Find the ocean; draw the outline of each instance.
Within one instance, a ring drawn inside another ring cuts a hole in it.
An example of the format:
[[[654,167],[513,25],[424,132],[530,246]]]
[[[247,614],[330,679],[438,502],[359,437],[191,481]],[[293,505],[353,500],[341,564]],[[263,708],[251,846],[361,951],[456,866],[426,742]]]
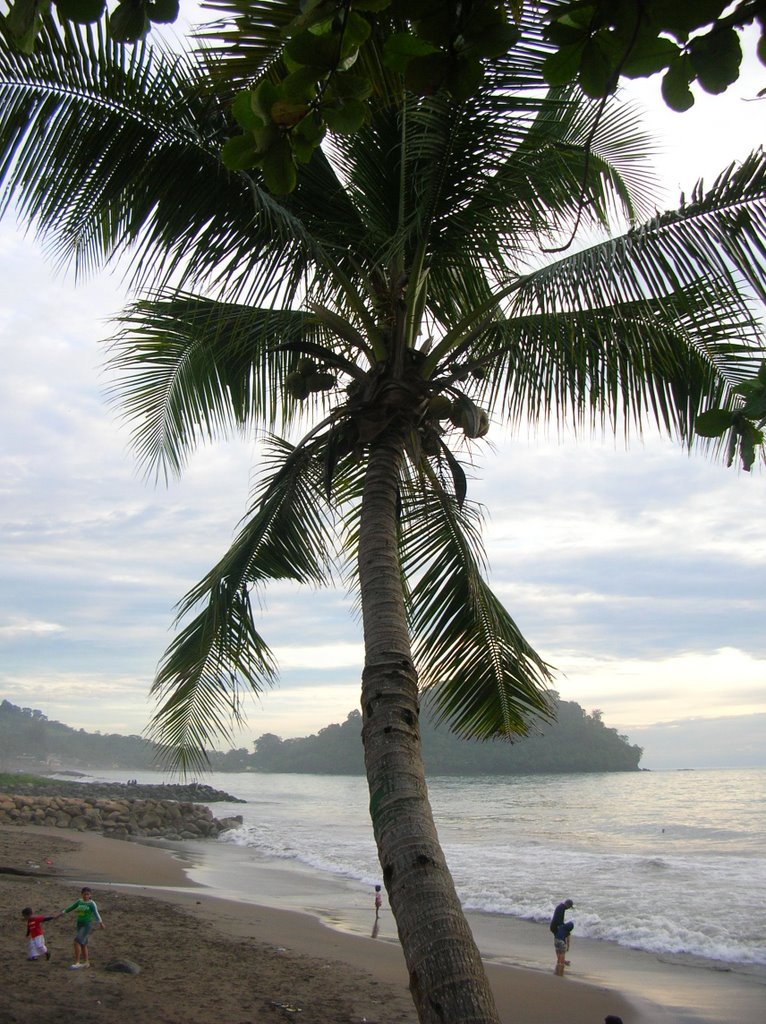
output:
[[[766,966],[766,767],[762,768],[506,777],[439,777],[429,780],[429,791],[439,834],[464,908],[475,915],[546,923],[556,903],[570,896],[576,935],[654,954],[687,956],[724,965]],[[355,911],[372,907],[372,887],[381,880],[368,814],[366,783],[362,777],[276,774],[211,774],[201,780],[248,802],[211,805],[216,817],[241,814],[244,824],[213,842],[184,845],[191,878],[229,897],[309,911],[338,926],[353,920]],[[125,772],[98,772],[86,779],[125,781]],[[132,773],[141,782],[167,781],[161,773]]]

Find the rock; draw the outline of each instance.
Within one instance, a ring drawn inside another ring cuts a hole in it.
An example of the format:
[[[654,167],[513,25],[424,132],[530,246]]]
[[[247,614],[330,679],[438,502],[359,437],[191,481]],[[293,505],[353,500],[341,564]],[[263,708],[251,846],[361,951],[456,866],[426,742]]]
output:
[[[92,797],[85,801],[68,797],[13,794],[0,801],[0,824],[39,825],[45,824],[85,831],[90,830],[121,838],[191,838],[214,837],[227,829],[241,825],[242,820],[240,816],[220,821],[214,817],[209,807],[203,804],[186,801],[180,803],[171,799],[139,799],[133,797],[122,799]],[[167,787],[156,787],[164,791]]]
[[[141,969],[139,965],[132,961],[127,959],[118,958],[111,961],[105,965],[105,971],[136,975],[140,973]]]

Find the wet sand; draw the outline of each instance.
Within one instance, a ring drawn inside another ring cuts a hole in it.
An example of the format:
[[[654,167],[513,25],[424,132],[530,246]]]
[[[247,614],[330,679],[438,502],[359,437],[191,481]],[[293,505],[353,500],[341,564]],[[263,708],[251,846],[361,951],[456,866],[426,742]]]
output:
[[[102,1021],[120,1024],[146,1019],[156,1024],[207,1024],[215,1019],[244,1024],[300,1017],[301,1021],[415,1024],[404,962],[387,907],[382,914],[377,938],[362,933],[374,919],[368,907],[361,918],[339,900],[330,928],[299,884],[287,910],[277,900],[286,883],[279,865],[252,871],[253,901],[225,899],[193,880],[207,878],[195,862],[199,849],[171,849],[58,830],[8,827],[0,829],[0,865],[33,872],[30,876],[0,873],[0,889],[8,923],[0,934],[2,946],[0,1024],[27,1021],[31,1013],[43,1024],[76,1015],[79,1022]],[[607,1012],[621,1016],[625,1024],[743,1024],[762,1019],[766,996],[763,976],[703,970],[587,940],[573,942],[571,967],[563,978],[554,976],[552,944],[546,927],[487,915],[468,915],[483,954],[504,1024],[601,1024]],[[71,903],[83,883],[91,884],[107,928],[92,937],[93,967],[88,971],[69,971],[73,923],[68,917],[45,925],[52,956],[51,962],[27,963],[20,907],[31,903],[37,912],[54,912]],[[114,974],[103,969],[114,958],[130,958],[142,968],[139,975]]]

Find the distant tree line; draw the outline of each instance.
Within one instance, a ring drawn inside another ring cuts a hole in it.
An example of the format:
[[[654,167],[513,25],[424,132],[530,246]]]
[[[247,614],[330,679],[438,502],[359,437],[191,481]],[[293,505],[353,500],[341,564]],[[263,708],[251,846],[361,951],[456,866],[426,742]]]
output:
[[[462,740],[444,728],[436,727],[426,708],[421,723],[424,758],[428,773],[432,775],[467,775],[574,772],[637,771],[643,748],[629,743],[627,737],[604,725],[600,710],[587,713],[578,703],[556,700],[557,720],[512,743],[500,740],[484,742]],[[268,732],[256,740],[254,754],[243,748],[211,756],[215,770],[309,773],[318,774],[363,774],[362,752],[359,742],[362,715],[354,709],[343,724],[332,724],[307,737],[286,740]]]
[[[637,771],[643,750],[612,728],[605,726],[598,710],[588,713],[577,703],[557,700],[557,720],[512,743],[501,741],[482,742],[461,740],[445,728],[436,727],[425,706],[422,723],[423,747],[426,766],[430,775],[469,775],[574,772]],[[136,770],[156,768],[161,764],[162,747],[136,735],[91,733],[50,720],[39,710],[17,707],[5,699],[0,706],[0,770],[67,767],[72,769],[105,768]],[[360,712],[353,710],[342,724],[332,724],[307,737],[286,739],[267,732],[255,741],[253,752],[245,748],[208,752],[212,770],[227,772],[251,771],[326,774],[363,774]]]
[[[138,735],[129,735],[92,733],[50,720],[40,710],[19,707],[4,699],[0,705],[0,770],[34,769],[43,766],[54,768],[62,764],[68,768],[109,767],[139,770],[156,767],[161,748]]]

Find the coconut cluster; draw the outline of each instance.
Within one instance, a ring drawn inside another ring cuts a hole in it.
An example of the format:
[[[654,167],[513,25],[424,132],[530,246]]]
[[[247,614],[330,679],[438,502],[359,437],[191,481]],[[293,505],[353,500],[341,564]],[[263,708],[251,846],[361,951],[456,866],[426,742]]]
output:
[[[488,432],[490,424],[489,415],[485,410],[480,408],[466,396],[462,395],[454,400],[443,394],[438,394],[431,398],[428,405],[428,413],[430,417],[440,420],[449,419],[454,426],[462,429],[466,436],[473,439],[483,437]]]
[[[321,369],[315,361],[309,358],[302,358],[296,363],[296,368],[285,377],[285,390],[293,398],[300,401],[305,400],[309,394],[330,390],[336,385],[336,374]]]

